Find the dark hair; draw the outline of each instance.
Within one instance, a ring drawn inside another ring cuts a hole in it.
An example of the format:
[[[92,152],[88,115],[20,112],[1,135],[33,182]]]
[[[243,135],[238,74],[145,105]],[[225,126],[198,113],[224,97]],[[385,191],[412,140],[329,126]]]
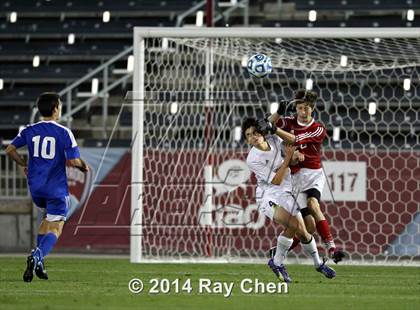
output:
[[[295,104],[304,103],[311,107],[313,110],[315,106],[315,102],[318,97],[317,92],[301,89],[295,93]]]
[[[247,118],[243,121],[242,126],[242,136],[246,141],[246,137],[245,133],[247,129],[251,127],[255,127],[256,131],[258,128],[258,124],[256,119],[252,118]]]
[[[56,107],[58,107],[60,101],[60,97],[57,93],[51,92],[45,92],[38,97],[37,102],[36,104],[40,113],[43,117],[48,117],[52,116],[53,112]]]

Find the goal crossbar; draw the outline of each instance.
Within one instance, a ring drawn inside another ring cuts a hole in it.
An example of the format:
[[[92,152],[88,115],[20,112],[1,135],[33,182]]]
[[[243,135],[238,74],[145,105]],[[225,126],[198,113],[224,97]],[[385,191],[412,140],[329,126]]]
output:
[[[182,28],[148,27],[134,27],[134,38],[167,37],[173,37],[198,38],[202,37],[209,38],[233,38],[237,37],[252,38],[420,38],[420,27],[414,28],[331,28],[319,27],[321,28],[253,28],[247,27],[241,28]]]

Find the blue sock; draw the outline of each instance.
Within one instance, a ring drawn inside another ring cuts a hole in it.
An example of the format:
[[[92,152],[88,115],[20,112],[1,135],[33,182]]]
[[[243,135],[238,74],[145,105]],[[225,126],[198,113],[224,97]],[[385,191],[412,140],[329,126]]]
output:
[[[39,247],[34,248],[31,252],[31,254],[36,260],[36,262],[43,261],[43,254]]]
[[[39,247],[42,239],[45,235],[46,234],[38,234],[37,237],[37,242],[36,246]]]
[[[54,246],[57,240],[57,238],[55,234],[51,233],[47,233],[43,238],[39,246],[40,250],[41,250],[44,257],[47,256]]]

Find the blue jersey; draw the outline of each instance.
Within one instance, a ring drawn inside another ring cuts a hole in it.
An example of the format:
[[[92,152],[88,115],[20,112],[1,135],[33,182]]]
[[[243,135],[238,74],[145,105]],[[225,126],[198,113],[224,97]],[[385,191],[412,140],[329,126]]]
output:
[[[68,195],[68,189],[66,171],[66,160],[74,159],[80,157],[79,149],[73,134],[69,129],[53,121],[42,121],[27,126],[13,139],[12,144],[17,148],[27,145],[29,154],[28,171],[28,183],[32,197],[54,198],[63,197]]]

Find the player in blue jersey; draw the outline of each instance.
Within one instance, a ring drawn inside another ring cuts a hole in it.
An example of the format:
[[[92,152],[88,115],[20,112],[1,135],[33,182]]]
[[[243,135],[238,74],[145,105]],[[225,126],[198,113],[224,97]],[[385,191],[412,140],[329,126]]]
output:
[[[44,257],[50,253],[61,233],[69,206],[69,196],[66,172],[66,162],[84,172],[88,171],[89,167],[80,157],[79,149],[72,133],[69,129],[55,122],[61,117],[61,103],[58,93],[44,93],[37,99],[37,106],[42,118],[40,122],[25,126],[6,149],[7,154],[19,165],[24,167],[31,195],[34,203],[37,207],[45,210],[45,215],[40,225],[37,240],[37,246],[31,252],[27,259],[27,267],[23,276],[24,282],[32,282],[34,272],[40,279],[48,279],[44,266]],[[28,149],[28,163],[15,150],[26,145]]]

